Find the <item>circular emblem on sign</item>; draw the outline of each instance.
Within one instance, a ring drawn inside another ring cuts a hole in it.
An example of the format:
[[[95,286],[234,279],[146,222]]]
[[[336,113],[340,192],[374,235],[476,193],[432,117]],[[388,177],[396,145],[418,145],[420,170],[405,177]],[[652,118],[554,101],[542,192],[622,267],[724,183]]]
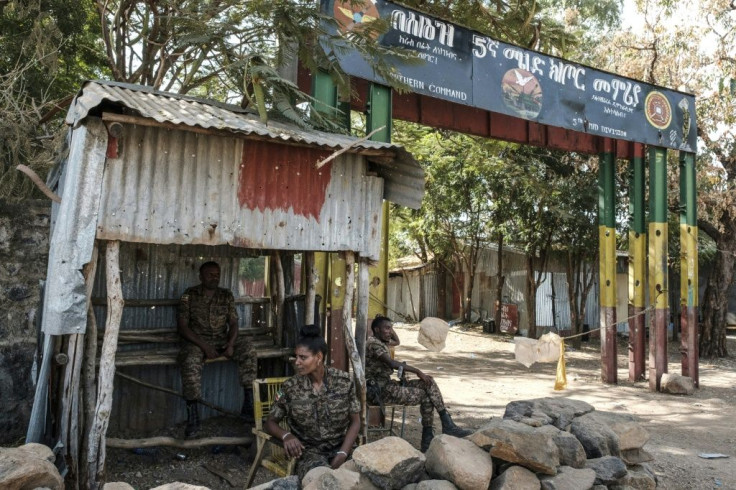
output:
[[[370,0],[365,0],[363,4],[360,3],[353,5],[351,1],[336,1],[334,5],[333,14],[335,18],[340,26],[340,30],[344,33],[352,31],[360,28],[367,24],[380,18],[380,15],[375,4]]]
[[[538,81],[534,75],[525,70],[515,68],[506,72],[502,80],[502,84],[503,100],[506,107],[523,118],[530,119],[536,118],[541,110],[542,106],[542,89]]]
[[[672,112],[670,104],[667,98],[661,93],[657,91],[652,91],[647,96],[645,100],[645,115],[650,124],[659,129],[665,129],[670,125],[672,118]]]

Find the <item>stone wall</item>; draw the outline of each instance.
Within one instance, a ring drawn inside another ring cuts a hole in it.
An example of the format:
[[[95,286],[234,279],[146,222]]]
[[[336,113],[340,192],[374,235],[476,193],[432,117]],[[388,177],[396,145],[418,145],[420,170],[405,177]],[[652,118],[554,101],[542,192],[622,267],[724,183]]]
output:
[[[50,202],[33,200],[18,202],[0,201],[0,446],[22,442],[26,432],[34,395],[31,372],[37,341],[37,317],[40,313],[40,282],[45,278],[47,267],[50,212]]]

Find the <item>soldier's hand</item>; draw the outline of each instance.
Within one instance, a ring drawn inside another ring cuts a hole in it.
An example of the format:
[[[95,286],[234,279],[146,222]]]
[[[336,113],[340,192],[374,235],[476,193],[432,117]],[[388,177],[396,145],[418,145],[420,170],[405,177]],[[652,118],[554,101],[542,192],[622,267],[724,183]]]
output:
[[[340,467],[347,459],[347,455],[341,452],[337,453],[331,462],[331,467],[332,469],[336,469]]]
[[[220,357],[220,355],[216,349],[211,345],[209,344],[205,344],[202,348],[204,354],[206,359],[215,359],[219,357]]]
[[[234,346],[230,344],[227,344],[225,349],[222,355],[228,358],[232,358],[232,357],[234,353]]]
[[[284,450],[289,457],[299,458],[301,455],[304,447],[300,440],[292,434],[286,436],[283,442]]]
[[[417,375],[424,383],[428,384],[428,385],[432,383],[432,377],[427,375],[420,371],[420,372],[417,373]]]

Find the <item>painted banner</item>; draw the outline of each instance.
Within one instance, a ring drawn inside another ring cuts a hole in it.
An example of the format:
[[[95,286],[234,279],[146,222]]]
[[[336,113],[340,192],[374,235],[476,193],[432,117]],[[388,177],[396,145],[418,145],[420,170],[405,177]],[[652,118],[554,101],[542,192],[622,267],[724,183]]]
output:
[[[397,59],[391,60],[396,69],[395,78],[408,86],[416,93],[549,125],[607,137],[693,152],[696,146],[696,126],[693,95],[655,86],[503,42],[453,24],[383,0],[367,0],[364,6],[351,6],[350,1],[322,0],[322,10],[335,18],[343,34],[379,18],[388,19],[390,29],[378,38],[379,44],[389,47],[401,47],[415,52],[425,63],[413,66]],[[379,83],[385,83],[357,51],[348,49],[333,53],[339,60],[341,68],[349,75]]]

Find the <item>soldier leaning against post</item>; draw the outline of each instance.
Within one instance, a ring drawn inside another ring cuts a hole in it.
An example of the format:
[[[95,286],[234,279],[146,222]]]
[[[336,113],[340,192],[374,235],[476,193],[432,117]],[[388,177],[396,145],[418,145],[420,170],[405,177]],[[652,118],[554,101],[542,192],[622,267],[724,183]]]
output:
[[[442,433],[458,437],[465,437],[473,432],[456,426],[446,408],[438,386],[432,377],[427,375],[417,368],[395,360],[390,356],[389,347],[398,339],[389,318],[380,316],[374,319],[371,325],[373,336],[368,338],[366,345],[366,380],[368,384],[376,386],[382,403],[386,405],[396,404],[405,405],[419,405],[423,429],[421,441],[421,451],[426,452],[434,436],[433,427],[433,415],[434,409],[438,412],[442,426]],[[391,379],[392,372],[402,366],[404,372],[416,374],[419,379],[413,379],[403,383]]]
[[[178,360],[181,371],[183,391],[187,406],[187,424],[185,430],[185,438],[191,438],[196,436],[200,426],[197,403],[201,398],[201,379],[204,360],[224,357],[233,359],[238,365],[239,378],[244,390],[244,398],[242,413],[246,423],[254,424],[252,383],[256,376],[257,360],[253,345],[245,335],[238,335],[238,315],[235,308],[233,295],[230,290],[219,287],[220,275],[220,266],[215,262],[207,262],[201,265],[199,273],[201,284],[187,289],[181,297],[178,312],[178,331],[183,340]]]

